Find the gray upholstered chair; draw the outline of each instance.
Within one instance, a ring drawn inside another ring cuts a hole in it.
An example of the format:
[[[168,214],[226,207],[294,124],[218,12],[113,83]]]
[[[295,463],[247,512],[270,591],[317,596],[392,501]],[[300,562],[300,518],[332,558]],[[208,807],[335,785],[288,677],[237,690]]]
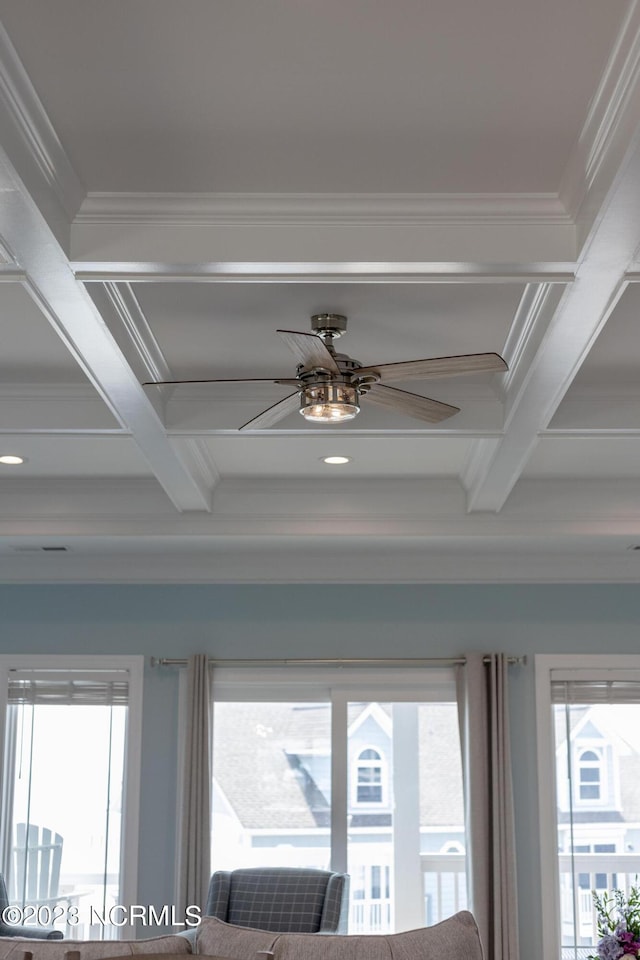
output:
[[[285,933],[344,933],[347,928],[349,875],[311,868],[274,867],[270,868],[247,868],[214,872],[211,879],[205,913],[235,925]]]
[[[50,927],[46,927],[35,925],[19,925],[2,922],[2,916],[4,912],[10,905],[4,877],[0,873],[0,937],[24,937],[32,939],[63,939],[63,933]]]

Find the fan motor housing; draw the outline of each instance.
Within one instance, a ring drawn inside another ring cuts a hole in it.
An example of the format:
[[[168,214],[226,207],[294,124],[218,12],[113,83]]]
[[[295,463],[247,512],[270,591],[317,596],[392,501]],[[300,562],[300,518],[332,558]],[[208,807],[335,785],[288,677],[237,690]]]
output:
[[[330,340],[339,338],[346,332],[347,326],[347,317],[339,314],[325,313],[311,316],[311,327],[315,334],[319,336]]]

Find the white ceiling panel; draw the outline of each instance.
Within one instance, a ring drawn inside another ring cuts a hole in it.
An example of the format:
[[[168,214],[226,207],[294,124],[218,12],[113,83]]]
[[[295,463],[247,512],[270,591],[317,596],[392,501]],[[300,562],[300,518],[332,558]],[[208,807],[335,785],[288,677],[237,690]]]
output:
[[[627,286],[595,340],[567,391],[550,424],[554,430],[636,430],[640,428],[640,337],[638,333],[640,313],[640,285],[635,281]]]
[[[595,342],[566,396],[569,401],[574,395],[586,396],[607,393],[614,396],[616,391],[627,396],[632,390],[640,399],[640,338],[638,334],[640,321],[640,283],[631,283],[627,287]]]
[[[20,283],[0,283],[0,385],[10,383],[70,383],[75,384],[88,382],[80,366],[26,290]]]
[[[84,478],[88,480],[104,478],[129,478],[153,477],[152,473],[144,458],[131,439],[125,437],[109,436],[94,437],[88,436],[52,436],[28,434],[17,436],[0,433],[0,455],[13,454],[25,458],[25,464],[18,466],[7,466],[0,463],[0,485],[4,479],[14,482],[29,478]]]
[[[340,312],[348,317],[348,332],[335,343],[336,349],[365,364],[484,352],[501,352],[523,293],[521,284],[416,285],[412,284],[135,284],[135,295],[167,363],[170,378],[210,378],[295,377],[297,359],[276,331],[289,328],[311,333],[310,316],[317,312]],[[166,409],[167,427],[180,432],[236,429],[293,391],[277,384],[180,385],[173,390]],[[488,374],[398,383],[396,387],[461,407],[462,412],[456,416],[454,430],[500,430],[503,412],[496,391],[495,378]],[[424,422],[375,406],[365,398],[358,418],[340,427],[342,433],[376,430],[422,430],[434,428]],[[321,436],[324,428],[307,424],[295,412],[274,427],[274,431],[306,429]],[[454,420],[439,424],[435,429],[448,429]]]
[[[462,438],[396,437],[386,445],[383,453],[379,441],[365,437],[341,438],[334,435],[330,437],[283,437],[259,436],[219,437],[204,441],[223,478],[235,477],[250,478],[258,475],[264,477],[311,478],[328,481],[378,477],[457,477],[468,451],[470,441]],[[352,459],[346,465],[328,465],[323,462],[325,456],[346,456]]]
[[[546,437],[541,439],[523,474],[523,478],[556,478],[601,479],[614,476],[618,478],[640,478],[640,438],[618,437],[565,437]]]
[[[494,192],[557,190],[565,162],[577,137],[627,5],[623,0],[536,0],[486,0],[482,4],[405,0],[388,3],[280,0],[258,5],[250,0],[110,0],[109,4],[77,0],[1,0],[0,13],[40,97],[84,184],[91,190],[143,191]]]
[[[219,377],[287,377],[295,375],[296,359],[276,332],[277,328],[310,332],[311,314],[333,312],[348,316],[347,334],[336,343],[336,349],[357,359],[364,365],[481,352],[501,352],[522,295],[521,284],[274,284],[162,284],[135,284],[135,293],[174,378]],[[456,380],[464,392],[463,377]]]

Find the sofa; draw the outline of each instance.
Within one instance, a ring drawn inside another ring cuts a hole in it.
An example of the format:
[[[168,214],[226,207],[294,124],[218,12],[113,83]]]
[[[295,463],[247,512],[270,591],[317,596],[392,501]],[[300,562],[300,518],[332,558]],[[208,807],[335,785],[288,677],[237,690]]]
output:
[[[359,935],[284,933],[235,926],[213,917],[204,917],[197,928],[194,940],[179,935],[127,941],[108,941],[38,940],[9,937],[0,939],[0,960],[104,960],[142,954],[145,960],[185,960],[185,956],[194,953],[212,960],[444,960],[483,960],[483,952],[476,923],[470,912],[462,911],[435,925],[395,934]]]

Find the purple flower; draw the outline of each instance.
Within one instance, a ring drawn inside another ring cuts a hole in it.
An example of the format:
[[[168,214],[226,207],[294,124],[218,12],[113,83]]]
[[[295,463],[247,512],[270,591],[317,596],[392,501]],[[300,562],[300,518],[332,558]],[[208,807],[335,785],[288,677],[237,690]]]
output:
[[[640,942],[635,939],[635,934],[629,931],[618,931],[618,928],[616,932],[619,942],[622,946],[624,955],[628,955],[637,956],[638,952],[640,949]]]
[[[598,956],[603,960],[617,960],[625,953],[624,948],[619,942],[617,937],[607,934],[598,942]]]

